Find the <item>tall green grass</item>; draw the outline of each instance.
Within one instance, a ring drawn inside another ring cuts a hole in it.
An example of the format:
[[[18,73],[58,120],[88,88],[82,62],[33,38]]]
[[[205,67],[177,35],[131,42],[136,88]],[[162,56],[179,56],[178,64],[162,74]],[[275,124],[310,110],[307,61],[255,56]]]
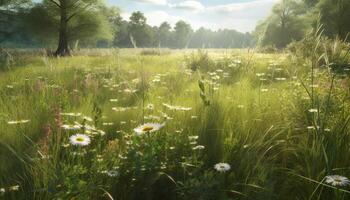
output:
[[[305,199],[349,199],[349,187],[335,187],[325,183],[325,176],[336,174],[349,177],[349,136],[348,132],[349,114],[349,78],[331,73],[326,53],[309,59],[299,59],[287,54],[260,54],[252,51],[216,50],[206,52],[191,50],[155,55],[132,50],[115,50],[96,56],[78,55],[66,58],[51,58],[43,56],[17,56],[10,71],[0,73],[0,152],[1,164],[0,187],[6,190],[2,197],[6,199]],[[136,136],[133,129],[145,122],[157,122],[166,124],[160,131],[140,137]],[[76,133],[85,133],[91,136],[92,143],[84,148],[69,145],[68,137]],[[75,122],[96,127],[91,133],[85,127],[80,130],[63,130],[61,124],[74,124]],[[224,173],[217,172],[212,166],[220,162],[231,164],[231,169]],[[30,119],[27,124],[7,124],[10,120]],[[60,115],[69,112],[85,114],[88,118]],[[18,191],[11,189],[13,185],[19,185]],[[166,105],[179,106],[172,110]],[[195,147],[203,144],[204,149]],[[114,172],[113,177],[107,172]],[[314,62],[321,59],[325,62]]]

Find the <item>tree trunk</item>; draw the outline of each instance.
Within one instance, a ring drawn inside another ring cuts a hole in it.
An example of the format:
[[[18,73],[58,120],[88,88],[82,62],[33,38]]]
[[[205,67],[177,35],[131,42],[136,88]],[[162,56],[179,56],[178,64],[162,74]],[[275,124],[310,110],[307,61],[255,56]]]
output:
[[[66,0],[60,0],[60,19],[59,38],[58,47],[55,53],[56,56],[67,56],[71,55],[70,52],[68,44],[68,40],[67,27],[68,22],[67,15]]]

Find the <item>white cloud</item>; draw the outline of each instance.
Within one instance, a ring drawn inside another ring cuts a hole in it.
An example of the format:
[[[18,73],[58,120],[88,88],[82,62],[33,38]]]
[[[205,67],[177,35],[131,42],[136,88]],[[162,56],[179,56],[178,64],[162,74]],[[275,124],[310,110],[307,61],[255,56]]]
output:
[[[186,1],[181,2],[177,4],[169,4],[170,7],[173,8],[187,10],[193,11],[197,11],[204,10],[205,8],[205,6],[201,3],[197,1],[190,0],[186,0]]]
[[[134,1],[142,3],[146,3],[158,5],[166,5],[168,4],[167,0],[131,0]]]
[[[151,12],[145,13],[145,15],[147,19],[148,24],[152,25],[153,26],[159,26],[161,23],[166,21],[172,25],[174,25],[176,22],[180,20],[185,20],[181,17],[175,16],[173,16],[164,11],[153,11]]]
[[[121,16],[123,19],[128,21],[131,15],[132,14],[127,12],[123,12],[122,11]]]
[[[170,14],[164,11],[159,11],[153,11],[144,13],[144,14],[147,19],[147,24],[151,25],[152,26],[158,26],[162,23],[164,22],[168,22],[169,24],[173,25],[180,20],[185,20],[184,18],[177,16],[170,15]],[[129,19],[131,15],[131,13],[127,12],[122,12],[121,15],[124,20],[129,21]]]
[[[261,6],[271,5],[271,4],[276,2],[279,0],[256,0],[249,2],[245,2],[226,4],[209,7],[206,9],[209,10],[214,11],[220,13],[229,13],[234,12],[247,11],[251,9],[256,9],[254,10],[261,8]]]
[[[254,30],[257,22],[262,19],[268,16],[274,4],[280,0],[253,0],[242,2],[233,3],[210,5],[205,6],[199,0],[183,0],[173,4],[169,3],[171,0],[131,0],[139,2],[158,4],[158,5],[162,4],[164,9],[160,10],[155,10],[155,6],[153,9],[147,11],[143,11],[149,24],[153,26],[159,26],[162,22],[167,21],[173,25],[179,20],[187,21],[195,29],[203,26],[214,30],[226,28],[245,32]],[[123,19],[129,20],[130,14],[136,9],[130,8],[126,11],[130,13],[122,13]]]

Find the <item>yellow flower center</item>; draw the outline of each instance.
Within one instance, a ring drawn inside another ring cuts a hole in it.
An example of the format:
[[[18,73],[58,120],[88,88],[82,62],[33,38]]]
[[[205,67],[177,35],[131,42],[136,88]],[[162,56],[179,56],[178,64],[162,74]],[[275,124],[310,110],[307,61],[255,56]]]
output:
[[[142,131],[144,132],[148,132],[154,129],[152,126],[146,126],[144,127],[143,127]]]
[[[84,140],[84,138],[80,137],[76,138],[76,141],[81,142],[85,141]]]
[[[341,179],[337,178],[335,178],[334,181],[339,183],[342,182]]]

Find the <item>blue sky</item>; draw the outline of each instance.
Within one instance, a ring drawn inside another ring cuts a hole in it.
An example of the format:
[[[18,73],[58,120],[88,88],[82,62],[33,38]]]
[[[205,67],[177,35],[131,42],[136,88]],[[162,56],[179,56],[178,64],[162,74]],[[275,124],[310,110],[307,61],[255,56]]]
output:
[[[272,7],[278,0],[106,0],[109,5],[118,6],[122,11],[123,18],[127,19],[133,11],[140,11],[144,13],[148,20],[148,23],[152,25],[158,25],[164,21],[168,21],[173,25],[179,20],[183,20],[191,24],[194,29],[202,27],[210,28],[216,30],[220,28],[229,28],[244,32],[249,32],[253,30],[258,21],[268,16]]]

